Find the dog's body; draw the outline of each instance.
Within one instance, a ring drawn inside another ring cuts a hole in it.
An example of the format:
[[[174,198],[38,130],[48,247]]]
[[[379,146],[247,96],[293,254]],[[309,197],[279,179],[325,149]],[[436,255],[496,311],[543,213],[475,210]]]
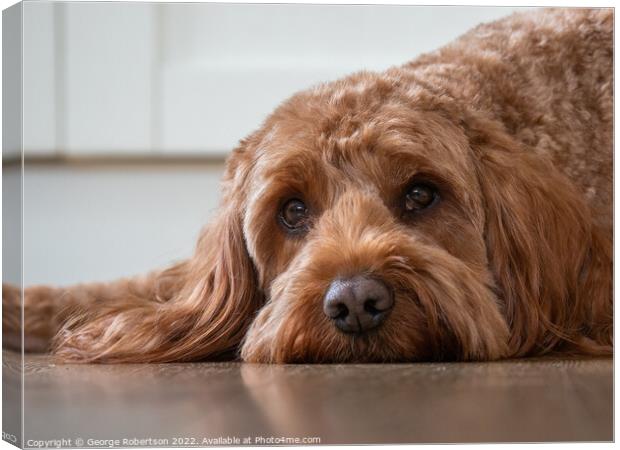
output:
[[[612,233],[613,13],[609,10],[551,10],[518,15],[475,29],[451,45],[381,74],[361,73],[299,93],[279,107],[258,130],[242,142],[229,159],[223,185],[223,202],[217,218],[203,231],[194,257],[165,271],[130,280],[62,289],[35,287],[24,290],[26,350],[51,348],[63,361],[146,362],[240,357],[260,362],[402,361],[444,359],[483,360],[557,352],[612,353]],[[20,297],[17,289],[4,286],[4,341],[19,345]]]

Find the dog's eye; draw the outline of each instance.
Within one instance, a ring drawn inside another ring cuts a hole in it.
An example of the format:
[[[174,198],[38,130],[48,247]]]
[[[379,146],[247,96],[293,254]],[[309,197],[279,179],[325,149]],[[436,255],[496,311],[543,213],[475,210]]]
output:
[[[408,211],[415,211],[427,208],[437,199],[437,190],[431,185],[418,183],[410,187],[405,197],[405,209]]]
[[[280,217],[283,224],[288,228],[292,230],[301,229],[307,225],[308,217],[308,210],[304,202],[298,199],[291,199],[285,203],[280,213]]]

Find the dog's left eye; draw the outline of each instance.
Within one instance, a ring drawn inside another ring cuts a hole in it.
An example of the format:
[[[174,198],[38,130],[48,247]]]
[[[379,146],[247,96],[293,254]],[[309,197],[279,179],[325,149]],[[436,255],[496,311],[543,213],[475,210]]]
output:
[[[437,191],[432,185],[419,183],[411,186],[405,196],[405,209],[408,211],[415,211],[427,208],[428,207],[433,204],[437,197]]]
[[[303,228],[307,225],[308,219],[308,210],[304,202],[298,199],[291,199],[285,203],[281,210],[280,215],[281,222],[290,230],[298,230]]]

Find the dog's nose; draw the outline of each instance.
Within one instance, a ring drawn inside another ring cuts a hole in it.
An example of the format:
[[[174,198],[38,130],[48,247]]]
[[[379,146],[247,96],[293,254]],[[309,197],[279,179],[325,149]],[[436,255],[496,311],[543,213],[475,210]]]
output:
[[[376,327],[384,321],[393,306],[393,296],[391,291],[383,282],[376,279],[363,276],[357,276],[349,279],[339,279],[332,282],[325,295],[323,308],[326,315],[334,320],[335,324],[340,330],[350,333],[360,333]]]

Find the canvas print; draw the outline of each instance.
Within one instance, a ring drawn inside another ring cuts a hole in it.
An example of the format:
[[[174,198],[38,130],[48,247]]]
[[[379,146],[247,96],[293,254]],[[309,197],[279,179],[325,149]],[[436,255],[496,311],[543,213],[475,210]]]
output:
[[[281,445],[613,441],[613,8],[567,8],[277,4],[25,2],[3,11],[3,440],[22,448],[186,447]]]

